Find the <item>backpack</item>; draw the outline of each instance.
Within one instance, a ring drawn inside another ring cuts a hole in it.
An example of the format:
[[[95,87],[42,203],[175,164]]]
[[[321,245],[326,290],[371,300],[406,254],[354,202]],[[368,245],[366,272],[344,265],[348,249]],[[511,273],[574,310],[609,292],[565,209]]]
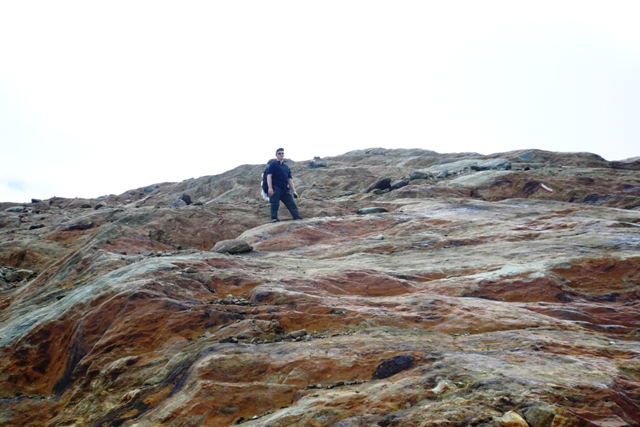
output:
[[[266,193],[268,192],[267,173],[268,166],[266,167],[262,175],[262,190]]]
[[[261,185],[262,189],[261,194],[264,200],[269,201],[268,191],[267,174],[267,170],[269,166],[268,164],[262,175],[262,183]]]

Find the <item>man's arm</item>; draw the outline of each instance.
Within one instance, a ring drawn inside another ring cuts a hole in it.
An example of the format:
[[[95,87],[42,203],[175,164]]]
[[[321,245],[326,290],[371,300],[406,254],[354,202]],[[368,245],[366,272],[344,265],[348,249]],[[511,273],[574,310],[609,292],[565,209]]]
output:
[[[268,190],[268,194],[269,196],[273,196],[274,192],[272,184],[272,174],[268,174],[267,177]]]
[[[296,192],[292,178],[289,178],[288,181],[288,185],[293,195],[298,196]]]

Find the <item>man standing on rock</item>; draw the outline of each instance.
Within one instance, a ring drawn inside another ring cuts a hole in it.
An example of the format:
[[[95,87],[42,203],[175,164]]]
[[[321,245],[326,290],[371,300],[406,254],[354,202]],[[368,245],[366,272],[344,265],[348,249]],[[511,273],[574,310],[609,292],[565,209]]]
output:
[[[298,197],[295,189],[290,170],[284,162],[284,152],[283,148],[276,149],[276,162],[272,162],[266,170],[269,200],[271,204],[271,222],[278,222],[278,211],[281,200],[291,214],[294,220],[302,219],[299,214],[293,196]]]

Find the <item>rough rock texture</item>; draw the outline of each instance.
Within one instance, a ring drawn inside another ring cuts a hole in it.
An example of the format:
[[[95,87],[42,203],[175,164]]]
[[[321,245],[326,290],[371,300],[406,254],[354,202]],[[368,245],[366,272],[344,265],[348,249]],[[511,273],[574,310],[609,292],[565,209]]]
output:
[[[216,243],[212,249],[212,251],[221,253],[234,254],[240,254],[244,253],[249,252],[253,249],[251,245],[244,241],[235,239],[230,239],[222,241]]]
[[[421,150],[389,150],[374,148],[323,159],[324,168],[307,168],[307,162],[291,163],[303,220],[269,223],[269,205],[260,198],[259,178],[264,165],[245,165],[220,175],[154,185],[94,200],[53,198],[24,204],[0,203],[0,426],[330,426],[334,427],[405,426],[639,426],[640,422],[640,175],[633,161],[612,163],[590,153],[558,153],[528,150],[485,156],[469,153],[442,154]],[[245,254],[231,255],[209,251],[218,241],[242,239],[255,249]],[[366,188],[383,178],[409,182],[404,186],[367,193]],[[194,203],[176,209],[168,206],[185,195]],[[356,215],[365,208],[385,208],[377,213]]]

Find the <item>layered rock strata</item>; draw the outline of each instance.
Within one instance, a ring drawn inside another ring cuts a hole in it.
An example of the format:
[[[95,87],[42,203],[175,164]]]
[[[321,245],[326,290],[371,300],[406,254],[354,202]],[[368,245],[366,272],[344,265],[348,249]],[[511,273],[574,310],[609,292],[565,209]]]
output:
[[[0,425],[15,426],[389,426],[640,426],[640,172],[628,161],[623,169],[592,154],[561,154],[533,150],[484,156],[468,153],[447,155],[424,151],[369,149],[321,160],[327,167],[309,169],[306,162],[292,163],[303,221],[269,223],[268,204],[260,199],[259,179],[263,166],[243,166],[218,176],[155,185],[96,200],[52,199],[20,205],[4,204],[0,210]],[[216,243],[233,239],[254,250],[211,252]],[[401,187],[372,190],[371,185],[383,179],[410,181]],[[186,193],[194,203],[180,207],[169,206]]]

